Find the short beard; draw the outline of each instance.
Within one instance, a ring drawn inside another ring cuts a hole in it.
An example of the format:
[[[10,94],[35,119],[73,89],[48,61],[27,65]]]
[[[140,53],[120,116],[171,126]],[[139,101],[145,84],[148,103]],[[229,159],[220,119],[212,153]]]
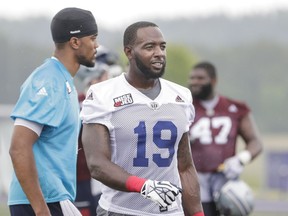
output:
[[[201,88],[201,91],[200,92],[196,94],[195,92],[194,95],[192,91],[192,94],[193,98],[200,100],[207,100],[211,94],[212,92],[212,84],[210,83],[205,85],[204,84]]]
[[[153,72],[150,68],[146,67],[142,62],[136,55],[135,57],[135,61],[138,68],[144,75],[147,79],[155,79],[159,78],[163,76],[165,72],[165,67],[166,65],[164,64],[160,72],[158,73]]]
[[[78,62],[82,65],[86,66],[87,67],[94,67],[95,65],[95,61],[91,61],[87,60],[88,59],[82,56],[79,56],[78,58]]]

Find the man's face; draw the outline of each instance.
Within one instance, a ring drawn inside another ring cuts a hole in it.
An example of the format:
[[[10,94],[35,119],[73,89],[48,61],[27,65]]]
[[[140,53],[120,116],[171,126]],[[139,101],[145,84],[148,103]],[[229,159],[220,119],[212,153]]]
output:
[[[134,45],[132,49],[132,53],[135,63],[136,71],[139,71],[145,78],[150,79],[155,79],[160,77],[164,75],[166,64],[166,43],[160,30],[156,27],[145,27],[147,28],[142,28],[137,31],[137,38]]]
[[[190,90],[192,94],[193,98],[199,99],[202,100],[207,100],[212,95],[213,91],[213,82],[211,78],[209,76],[205,69],[200,68],[196,68],[191,71],[188,82],[188,87]]]
[[[80,43],[79,48],[77,52],[77,58],[79,63],[87,67],[93,67],[95,66],[96,58],[96,52],[97,54],[96,48],[99,46],[96,39],[97,37],[97,35],[93,35],[84,37],[78,39]]]

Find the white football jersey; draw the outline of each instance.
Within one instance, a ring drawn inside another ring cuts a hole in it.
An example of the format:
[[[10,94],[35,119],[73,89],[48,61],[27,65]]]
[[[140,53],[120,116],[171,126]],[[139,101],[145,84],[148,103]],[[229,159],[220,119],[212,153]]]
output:
[[[194,118],[195,114],[190,91],[186,88],[166,80],[160,78],[161,92],[153,101],[128,83],[125,78],[124,74],[97,84],[92,85],[89,89],[80,114],[83,123],[97,123],[105,125],[109,129],[112,154],[112,161],[133,175],[148,179],[161,181],[165,180],[181,187],[180,179],[177,166],[177,152],[179,143],[183,133],[187,132]],[[142,197],[140,194],[136,193],[123,192],[104,186],[102,190],[102,194],[99,204],[103,209],[113,212],[132,215],[150,216],[152,215],[160,215],[159,206],[155,203]],[[169,206],[168,210],[160,214],[173,216],[184,215],[181,202],[181,196],[178,196],[174,205]]]

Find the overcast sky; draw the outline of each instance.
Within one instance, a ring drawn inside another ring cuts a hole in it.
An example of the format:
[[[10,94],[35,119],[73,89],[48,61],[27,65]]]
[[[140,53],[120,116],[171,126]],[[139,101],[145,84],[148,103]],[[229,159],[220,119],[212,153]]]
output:
[[[247,15],[257,13],[269,13],[269,12],[281,9],[288,9],[288,0],[142,0],[62,0],[37,0],[8,0],[1,3],[0,12],[0,17],[15,19],[31,16],[46,15],[44,16],[52,17],[56,12],[65,7],[75,6],[91,10],[99,24],[108,27],[119,27],[141,19],[158,18],[163,18],[172,19],[176,17],[205,16],[213,14],[222,13],[231,16]]]

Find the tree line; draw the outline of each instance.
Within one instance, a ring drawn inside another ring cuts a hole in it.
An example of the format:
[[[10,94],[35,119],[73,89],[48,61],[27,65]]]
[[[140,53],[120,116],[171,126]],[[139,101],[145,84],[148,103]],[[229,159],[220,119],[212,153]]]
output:
[[[218,70],[219,78],[218,89],[220,93],[247,102],[250,106],[261,131],[268,133],[284,133],[288,131],[288,116],[285,112],[288,106],[288,93],[287,89],[288,79],[287,71],[288,43],[288,11],[280,11],[265,15],[256,15],[234,19],[220,15],[204,18],[190,17],[192,19],[154,20],[161,28],[167,41],[167,67],[165,78],[172,80],[184,86],[191,68],[197,61],[205,60],[213,62]],[[0,38],[2,42],[0,53],[1,76],[0,83],[0,104],[14,104],[17,99],[21,85],[27,76],[46,58],[52,55],[53,45],[49,29],[50,19],[46,17],[33,18],[17,21],[0,19]],[[122,49],[122,31],[118,29],[107,29],[99,27],[99,43],[116,52],[121,56],[119,64],[125,65]]]

